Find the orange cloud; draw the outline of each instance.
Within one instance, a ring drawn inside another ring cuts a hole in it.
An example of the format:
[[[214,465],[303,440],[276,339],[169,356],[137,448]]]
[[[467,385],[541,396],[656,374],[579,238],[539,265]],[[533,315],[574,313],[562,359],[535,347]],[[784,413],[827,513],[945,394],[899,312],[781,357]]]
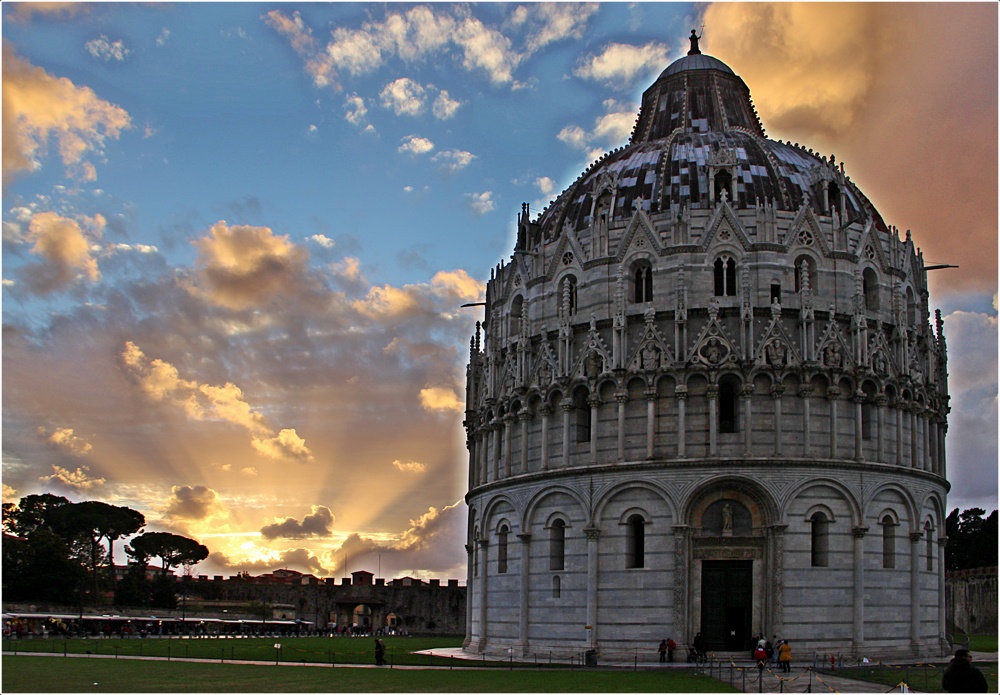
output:
[[[74,85],[69,79],[55,77],[18,56],[6,43],[3,48],[2,97],[3,174],[5,178],[40,167],[37,159],[44,151],[49,138],[56,140],[63,164],[67,167],[67,175],[86,180],[94,180],[96,175],[93,165],[84,159],[88,153],[100,154],[106,138],[118,138],[121,131],[130,127],[130,116],[125,110],[97,97],[91,89]]]
[[[89,476],[89,467],[85,466],[77,467],[74,472],[56,465],[52,465],[53,474],[39,477],[40,481],[56,484],[57,486],[67,488],[73,491],[79,492],[102,486],[106,483],[106,479],[102,477],[95,478]]]
[[[43,426],[38,429],[39,434],[43,437],[50,443],[67,451],[75,456],[84,456],[92,452],[93,446],[84,439],[75,435],[73,429],[69,428],[58,428],[50,434]]]
[[[34,242],[31,252],[45,259],[46,267],[28,282],[39,292],[65,287],[79,277],[95,282],[102,278],[97,262],[92,253],[92,245],[87,235],[76,220],[64,217],[52,212],[41,212],[33,216],[29,225],[29,240]],[[91,236],[100,236],[105,226],[105,219],[100,214],[92,218],[82,218]]]
[[[270,228],[239,225],[228,226],[223,220],[210,227],[209,236],[193,242],[199,252],[197,263],[199,271],[196,288],[191,290],[213,303],[234,310],[241,310],[268,304],[278,299],[302,294],[305,290],[306,265],[309,258],[308,251],[292,243],[287,236],[276,236]]]
[[[846,163],[847,173],[871,199],[888,223],[912,232],[928,261],[959,264],[963,272],[941,271],[930,280],[952,291],[994,292],[997,284],[997,5],[993,3],[714,3],[705,10],[704,50],[727,63],[748,85],[770,137],[798,141]]]
[[[313,460],[312,454],[301,437],[292,429],[282,429],[276,435],[267,424],[263,415],[252,408],[245,399],[242,390],[231,382],[220,387],[181,378],[176,367],[160,359],[148,359],[143,352],[135,343],[128,341],[121,355],[123,361],[144,392],[153,399],[169,403],[180,409],[192,420],[205,420],[212,417],[243,427],[252,435],[251,444],[261,455],[274,460],[292,460],[305,462]]]
[[[422,389],[419,394],[422,407],[426,410],[433,412],[462,413],[465,408],[465,402],[457,395],[453,389],[446,387],[431,387]]]

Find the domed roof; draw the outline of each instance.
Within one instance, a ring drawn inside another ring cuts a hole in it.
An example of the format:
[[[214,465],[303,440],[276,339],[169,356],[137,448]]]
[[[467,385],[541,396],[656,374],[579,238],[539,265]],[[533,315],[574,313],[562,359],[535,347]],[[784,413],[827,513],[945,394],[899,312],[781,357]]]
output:
[[[829,204],[824,201],[824,187],[835,181],[844,198],[844,209],[837,212],[845,222],[874,222],[879,230],[888,231],[882,219],[866,197],[838,171],[836,162],[797,145],[767,139],[745,83],[722,60],[700,53],[694,40],[691,53],[673,62],[643,94],[642,104],[629,144],[598,159],[542,213],[538,221],[546,238],[556,238],[567,223],[579,232],[589,226],[595,200],[605,190],[614,189],[614,205],[609,220],[630,219],[636,200],[651,214],[689,205],[691,209],[712,209],[719,201],[710,199],[710,176],[724,167],[733,174],[734,208],[755,208],[766,204],[782,211],[796,211],[808,203],[820,214],[830,214]]]
[[[720,60],[714,57],[699,53],[697,54],[690,54],[677,60],[665,69],[660,75],[660,79],[664,78],[679,72],[693,70],[706,70],[713,69],[722,71],[731,74],[735,74],[732,69]]]

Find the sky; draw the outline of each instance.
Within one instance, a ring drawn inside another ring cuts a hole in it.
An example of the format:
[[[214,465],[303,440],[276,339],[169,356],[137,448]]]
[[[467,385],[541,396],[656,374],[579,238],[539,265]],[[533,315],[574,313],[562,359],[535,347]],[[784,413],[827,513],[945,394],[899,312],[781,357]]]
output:
[[[702,51],[725,61],[748,85],[768,136],[834,154],[891,226],[910,231],[927,261],[961,266],[931,272],[930,303],[944,314],[952,398],[948,440],[949,508],[997,507],[997,4],[764,4],[718,3],[499,4],[209,3],[105,4],[4,2],[3,7],[2,500],[43,492],[128,506],[144,513],[148,528],[195,537],[212,551],[195,573],[225,576],[283,568],[336,578],[363,568],[385,577],[465,578],[468,462],[462,423],[469,341],[482,310],[461,305],[482,300],[490,269],[510,255],[522,202],[537,214],[603,152],[627,144],[643,91],[669,63],[686,54],[691,27],[699,27]]]

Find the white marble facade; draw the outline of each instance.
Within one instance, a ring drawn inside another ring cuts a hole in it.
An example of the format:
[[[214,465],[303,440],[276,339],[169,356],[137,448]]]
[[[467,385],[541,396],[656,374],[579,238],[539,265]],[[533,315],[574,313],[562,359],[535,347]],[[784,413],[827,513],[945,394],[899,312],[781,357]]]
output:
[[[469,561],[466,650],[526,654],[591,649],[608,654],[652,647],[667,636],[684,645],[701,631],[714,651],[740,651],[759,632],[791,639],[801,660],[814,652],[874,655],[939,655],[944,645],[944,524],[947,494],[945,444],[948,410],[946,348],[939,315],[931,326],[924,261],[911,238],[886,225],[838,164],[800,147],[765,139],[743,82],[720,61],[694,53],[670,66],[646,93],[631,144],[601,159],[534,221],[525,207],[513,256],[495,268],[488,283],[486,317],[471,340],[466,413],[469,456]],[[717,95],[706,116],[691,108],[681,125],[655,122],[657,103],[695,103],[686,92],[708,83]]]

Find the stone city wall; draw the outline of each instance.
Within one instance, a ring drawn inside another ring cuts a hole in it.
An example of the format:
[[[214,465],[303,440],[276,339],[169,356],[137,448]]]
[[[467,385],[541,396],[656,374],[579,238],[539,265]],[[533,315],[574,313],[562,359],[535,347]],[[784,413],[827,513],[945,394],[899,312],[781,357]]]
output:
[[[969,634],[996,634],[998,621],[997,567],[986,567],[965,570],[951,571],[946,574],[946,590],[947,624],[956,626]]]

